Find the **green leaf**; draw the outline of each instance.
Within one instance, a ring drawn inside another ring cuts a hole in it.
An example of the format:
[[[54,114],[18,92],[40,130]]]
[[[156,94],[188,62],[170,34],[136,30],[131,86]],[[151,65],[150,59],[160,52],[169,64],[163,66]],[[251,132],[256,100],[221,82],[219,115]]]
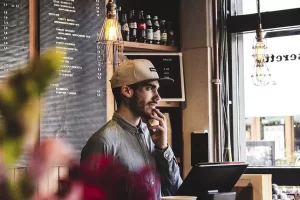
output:
[[[6,137],[5,136],[4,141],[1,146],[1,150],[3,155],[3,159],[5,166],[10,166],[14,165],[19,158],[20,158],[22,150],[22,139],[21,137],[17,138],[10,138]]]

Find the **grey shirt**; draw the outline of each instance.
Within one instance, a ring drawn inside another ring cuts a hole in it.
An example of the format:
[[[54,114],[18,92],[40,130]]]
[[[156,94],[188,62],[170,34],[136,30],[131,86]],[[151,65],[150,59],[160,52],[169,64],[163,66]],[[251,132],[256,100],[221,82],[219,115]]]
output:
[[[91,137],[87,142],[81,153],[81,161],[85,160],[91,153],[100,153],[104,155],[111,155],[126,166],[129,171],[135,171],[148,164],[155,166],[160,175],[161,187],[161,191],[156,196],[157,200],[160,196],[165,196],[174,195],[181,184],[182,180],[180,176],[179,167],[177,164],[174,154],[170,146],[164,151],[156,149],[154,143],[153,143],[148,129],[146,124],[142,122],[140,123],[139,127],[134,126],[116,113],[114,113],[113,118],[108,123],[95,133]],[[154,185],[154,179],[150,177],[148,180],[149,186]]]

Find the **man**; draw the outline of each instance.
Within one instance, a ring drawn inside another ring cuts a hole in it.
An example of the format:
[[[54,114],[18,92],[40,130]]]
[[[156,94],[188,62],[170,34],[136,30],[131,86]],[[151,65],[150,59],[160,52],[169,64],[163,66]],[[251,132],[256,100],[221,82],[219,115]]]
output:
[[[156,107],[160,97],[158,93],[158,88],[160,87],[160,83],[173,82],[173,79],[165,78],[159,78],[155,68],[149,60],[142,59],[128,60],[122,63],[115,71],[111,79],[111,85],[117,104],[117,110],[110,121],[90,137],[81,153],[81,161],[85,160],[91,153],[101,153],[105,155],[111,155],[126,166],[131,172],[149,164],[155,166],[160,175],[161,183],[161,191],[157,196],[158,200],[160,195],[165,196],[174,195],[182,182],[174,154],[167,142],[167,131],[166,118]],[[149,122],[150,119],[158,120],[158,124],[152,126]],[[149,181],[149,187],[154,184],[153,179]]]

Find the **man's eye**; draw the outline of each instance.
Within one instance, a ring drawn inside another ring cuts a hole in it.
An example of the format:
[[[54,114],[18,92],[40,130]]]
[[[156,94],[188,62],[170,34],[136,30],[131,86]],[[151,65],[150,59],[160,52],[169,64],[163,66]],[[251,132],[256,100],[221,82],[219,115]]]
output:
[[[150,91],[151,89],[152,91],[152,87],[146,87],[146,90]]]

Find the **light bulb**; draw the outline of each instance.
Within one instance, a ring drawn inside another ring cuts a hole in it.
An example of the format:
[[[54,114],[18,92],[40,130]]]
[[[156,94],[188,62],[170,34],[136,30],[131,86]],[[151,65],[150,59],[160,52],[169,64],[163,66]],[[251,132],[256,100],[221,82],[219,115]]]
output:
[[[264,60],[266,52],[267,47],[266,46],[266,41],[263,37],[263,32],[260,24],[260,28],[257,31],[256,37],[253,41],[253,55],[255,62],[252,72],[251,78],[255,86],[265,86],[269,84],[271,79],[271,73],[267,65]]]
[[[262,41],[258,41],[255,46],[254,49],[255,52],[254,53],[255,59],[261,62],[263,62],[265,55],[265,46],[263,42]]]
[[[112,64],[115,66],[114,67],[119,65],[121,58],[123,54],[123,49],[124,45],[120,28],[121,28],[116,16],[117,12],[116,8],[117,8],[116,4],[112,1],[114,0],[109,0],[106,6],[106,16],[100,31],[97,37],[97,51],[100,55],[97,56],[97,61],[98,59],[99,64]]]
[[[113,42],[117,40],[118,38],[118,23],[116,19],[112,18],[113,19],[106,19],[105,26],[105,40],[107,41],[111,41]]]
[[[254,84],[254,85],[259,86],[265,86],[269,84],[271,79],[271,73],[267,65],[263,62],[255,62],[252,72],[252,73],[251,77]]]

